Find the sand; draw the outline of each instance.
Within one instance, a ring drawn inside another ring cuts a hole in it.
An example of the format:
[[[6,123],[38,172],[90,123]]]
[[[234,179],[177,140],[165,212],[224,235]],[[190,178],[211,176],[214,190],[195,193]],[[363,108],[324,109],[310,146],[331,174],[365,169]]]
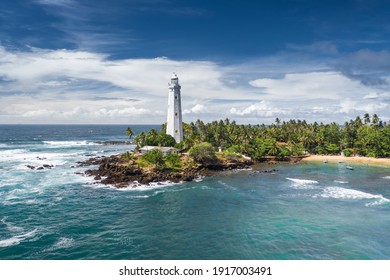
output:
[[[313,161],[319,161],[324,162],[322,161],[335,162],[339,162],[341,161],[347,163],[355,163],[371,165],[379,165],[383,166],[390,167],[390,158],[379,158],[361,157],[357,156],[351,157],[340,156],[326,155],[309,155],[311,156],[302,159],[302,161],[310,162]]]

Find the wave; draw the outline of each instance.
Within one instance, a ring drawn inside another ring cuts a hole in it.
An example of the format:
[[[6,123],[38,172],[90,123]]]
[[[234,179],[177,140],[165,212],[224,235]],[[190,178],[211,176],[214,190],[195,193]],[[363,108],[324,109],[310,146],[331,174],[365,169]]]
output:
[[[286,179],[293,182],[292,186],[293,188],[302,189],[317,189],[318,187],[312,185],[318,184],[318,181],[314,180],[302,179],[293,178],[289,178],[287,177]]]
[[[381,195],[372,194],[352,189],[348,189],[339,187],[327,187],[319,195],[313,196],[316,197],[331,198],[345,200],[374,200],[374,201],[366,203],[365,206],[372,206],[379,205],[390,202],[390,200],[386,198]]]
[[[384,179],[390,179],[390,176],[383,176],[385,177],[381,177]]]
[[[227,183],[220,180],[216,181],[221,185],[229,189],[233,190],[237,190],[237,188],[231,185],[227,184]]]
[[[204,176],[201,175],[197,176],[194,180],[194,182],[199,182],[204,181],[202,180],[206,177]]]
[[[60,249],[64,249],[69,248],[74,246],[75,242],[73,238],[69,238],[61,237],[52,247],[51,249],[54,250]]]
[[[85,141],[43,141],[43,143],[50,147],[55,148],[69,147],[78,146],[79,146],[99,145],[93,142],[89,142],[84,140]]]
[[[137,195],[133,196],[129,196],[129,198],[148,198],[151,196],[149,195]]]
[[[13,232],[19,232],[23,231],[23,228],[18,226],[16,226],[10,222],[7,222],[7,218],[9,217],[5,217],[0,221],[5,225],[6,225],[8,231]]]
[[[334,180],[335,183],[343,184],[347,184],[350,182],[346,181],[338,180]]]
[[[130,184],[129,182],[128,187],[122,188],[118,188],[112,187],[116,189],[116,190],[123,191],[149,191],[166,187],[180,184],[183,182],[175,183],[170,181],[166,181],[162,182],[145,184],[141,184],[136,181],[131,183]]]
[[[36,235],[37,229],[35,229],[31,231],[24,234],[14,236],[10,238],[2,240],[0,240],[0,247],[7,247],[14,246],[19,244],[23,241],[30,238],[34,237]]]

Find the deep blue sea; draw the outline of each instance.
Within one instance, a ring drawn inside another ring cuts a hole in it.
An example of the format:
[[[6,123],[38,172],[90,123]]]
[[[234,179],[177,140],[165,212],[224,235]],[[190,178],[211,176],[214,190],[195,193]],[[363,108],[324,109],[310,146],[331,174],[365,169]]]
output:
[[[294,165],[257,166],[261,170],[278,169],[275,173],[256,173],[252,171],[239,171],[219,173],[195,182],[145,186],[138,188],[118,189],[94,183],[93,179],[76,173],[86,170],[75,163],[90,157],[115,154],[132,149],[130,145],[109,146],[97,144],[96,141],[126,141],[125,126],[68,125],[0,125],[0,259],[228,259],[390,259],[390,169],[385,167],[371,167],[363,165],[355,165],[353,170],[346,169],[344,164],[302,163]],[[135,133],[159,126],[131,126]],[[38,167],[44,164],[53,165],[52,169],[32,170],[26,165]]]

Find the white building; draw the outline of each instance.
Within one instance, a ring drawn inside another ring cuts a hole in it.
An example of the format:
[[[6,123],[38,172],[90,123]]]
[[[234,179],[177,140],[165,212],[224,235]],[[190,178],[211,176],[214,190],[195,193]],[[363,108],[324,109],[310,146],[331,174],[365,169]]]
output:
[[[174,137],[177,143],[181,142],[183,139],[182,116],[181,103],[181,95],[180,91],[181,87],[179,83],[177,75],[174,73],[169,84],[168,111],[167,120],[167,124],[166,133]]]

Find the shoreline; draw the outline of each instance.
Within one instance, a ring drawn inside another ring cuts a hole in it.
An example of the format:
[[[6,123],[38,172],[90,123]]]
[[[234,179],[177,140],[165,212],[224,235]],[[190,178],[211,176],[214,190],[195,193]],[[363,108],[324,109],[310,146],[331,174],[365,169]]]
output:
[[[379,158],[363,157],[357,156],[347,157],[339,155],[310,155],[310,156],[303,158],[302,157],[302,162],[322,162],[327,161],[331,163],[337,163],[341,161],[345,163],[353,163],[369,165],[374,166],[390,167],[390,158]]]

